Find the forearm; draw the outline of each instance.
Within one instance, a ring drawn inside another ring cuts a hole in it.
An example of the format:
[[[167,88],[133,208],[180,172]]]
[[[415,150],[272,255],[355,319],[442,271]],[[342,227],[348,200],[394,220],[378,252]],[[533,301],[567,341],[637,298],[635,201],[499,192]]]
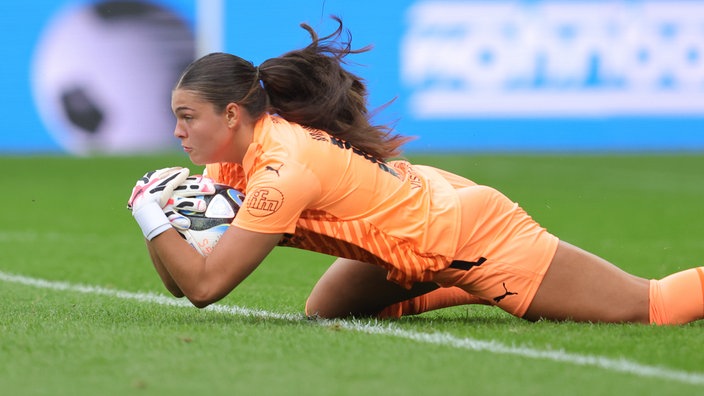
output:
[[[168,290],[178,297],[185,296],[197,306],[206,305],[203,301],[204,290],[211,290],[215,285],[209,283],[207,279],[205,264],[206,259],[202,256],[178,235],[175,230],[170,230],[147,242],[148,249],[152,258],[155,268]]]
[[[234,287],[229,280],[222,277],[223,268],[232,261],[225,259],[211,260],[213,265],[206,267],[206,258],[188,244],[173,227],[177,226],[166,215],[172,212],[170,198],[176,189],[188,179],[189,170],[185,168],[173,167],[148,172],[137,181],[128,202],[128,207],[147,241],[147,247],[154,266],[167,289],[177,296],[185,296],[196,306],[203,307],[221,298]],[[185,188],[190,194],[201,191],[202,186],[195,178],[190,186]],[[188,223],[177,225],[187,227]]]
[[[173,294],[174,296],[179,298],[184,296],[183,292],[176,283],[173,278],[168,271],[167,271],[158,255],[151,246],[148,240],[146,240],[146,244],[150,257],[155,269],[162,281],[167,290]]]

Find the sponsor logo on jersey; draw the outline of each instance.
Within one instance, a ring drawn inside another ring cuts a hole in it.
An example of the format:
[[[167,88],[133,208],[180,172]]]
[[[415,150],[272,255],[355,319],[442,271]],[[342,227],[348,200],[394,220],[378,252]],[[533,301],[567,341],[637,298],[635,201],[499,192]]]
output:
[[[247,212],[256,217],[266,217],[278,211],[281,207],[284,200],[284,196],[278,189],[271,187],[260,187],[247,195],[246,204],[246,208]]]
[[[277,176],[280,176],[280,172],[279,174],[280,169],[285,165],[283,164],[279,164],[278,167],[274,167],[270,165],[266,165],[265,170],[268,171],[274,172]]]

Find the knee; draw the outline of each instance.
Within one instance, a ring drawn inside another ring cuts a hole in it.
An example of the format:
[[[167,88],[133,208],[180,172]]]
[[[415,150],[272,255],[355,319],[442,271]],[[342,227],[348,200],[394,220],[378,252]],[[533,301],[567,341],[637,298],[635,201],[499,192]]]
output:
[[[306,301],[304,311],[305,315],[310,318],[314,318],[319,317],[318,313],[320,310],[318,306],[317,301],[312,297],[310,295]]]
[[[312,319],[339,319],[355,317],[371,317],[375,316],[384,308],[376,302],[358,301],[360,300],[348,296],[329,293],[317,293],[315,291],[307,298],[305,306],[305,315]]]
[[[307,317],[313,319],[334,319],[348,317],[350,313],[344,314],[337,309],[336,305],[331,303],[325,299],[318,296],[320,294],[312,293],[306,301],[304,312]]]

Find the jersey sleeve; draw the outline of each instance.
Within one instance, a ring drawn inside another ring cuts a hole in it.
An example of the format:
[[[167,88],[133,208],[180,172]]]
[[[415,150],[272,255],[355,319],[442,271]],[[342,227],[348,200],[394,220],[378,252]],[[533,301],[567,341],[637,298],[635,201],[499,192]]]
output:
[[[257,170],[253,173],[248,182],[247,191],[242,207],[232,224],[250,231],[265,233],[293,233],[302,211],[309,207],[320,194],[321,188],[320,181],[311,170],[296,162],[271,160],[257,166]]]

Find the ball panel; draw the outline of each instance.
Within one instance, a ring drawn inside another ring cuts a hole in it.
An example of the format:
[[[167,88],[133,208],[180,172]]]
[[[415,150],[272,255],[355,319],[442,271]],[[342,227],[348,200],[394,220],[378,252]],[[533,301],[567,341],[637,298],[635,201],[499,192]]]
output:
[[[225,185],[215,184],[215,193],[211,195],[200,195],[195,198],[203,199],[206,203],[206,210],[203,212],[196,212],[181,210],[178,211],[181,215],[189,219],[191,223],[191,227],[187,230],[177,230],[201,255],[206,256],[210,254],[222,235],[230,226],[242,204],[244,197],[242,193]]]
[[[225,231],[229,228],[229,224],[217,224],[216,226],[201,230],[187,230],[179,231],[189,244],[203,256],[208,256],[212,251]]]

